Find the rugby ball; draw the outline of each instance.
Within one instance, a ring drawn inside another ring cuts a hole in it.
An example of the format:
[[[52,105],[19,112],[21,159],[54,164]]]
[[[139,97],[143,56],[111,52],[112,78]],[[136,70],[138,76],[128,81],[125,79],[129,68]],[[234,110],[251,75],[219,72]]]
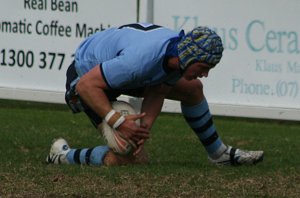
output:
[[[102,135],[108,146],[110,148],[116,153],[122,155],[126,155],[130,153],[136,146],[133,142],[129,142],[124,138],[122,136],[119,131],[116,130],[111,127],[103,120],[102,124],[101,125],[101,131]],[[113,103],[112,101],[112,106],[115,111],[119,112],[124,116],[132,114],[136,114],[136,112],[132,106],[128,103],[124,101],[114,101]],[[136,120],[137,124],[140,124],[139,120]]]

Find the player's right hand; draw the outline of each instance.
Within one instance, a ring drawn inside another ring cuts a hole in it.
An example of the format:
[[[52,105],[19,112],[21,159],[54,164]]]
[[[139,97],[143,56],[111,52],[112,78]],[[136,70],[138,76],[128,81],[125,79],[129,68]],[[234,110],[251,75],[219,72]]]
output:
[[[142,139],[148,139],[150,136],[150,130],[142,126],[139,126],[136,122],[136,120],[143,118],[146,114],[147,113],[142,113],[140,114],[134,114],[125,116],[125,121],[119,126],[117,130],[119,131],[121,136],[126,139],[133,142],[137,143]]]

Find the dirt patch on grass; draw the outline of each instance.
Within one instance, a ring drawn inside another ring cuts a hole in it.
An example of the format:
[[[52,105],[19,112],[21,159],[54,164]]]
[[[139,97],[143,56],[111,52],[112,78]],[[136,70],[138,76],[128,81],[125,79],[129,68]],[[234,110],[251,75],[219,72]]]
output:
[[[73,176],[61,173],[50,175],[42,178],[40,177],[29,178],[12,174],[0,174],[0,197],[153,197],[232,197],[299,197],[300,193],[300,174],[288,175],[280,173],[270,176],[264,176],[241,178],[231,178],[217,173],[212,175],[200,174],[198,173],[194,175],[174,174],[160,176],[149,174],[136,174],[132,175],[123,173],[112,177],[97,175],[92,175],[89,173],[85,173]]]

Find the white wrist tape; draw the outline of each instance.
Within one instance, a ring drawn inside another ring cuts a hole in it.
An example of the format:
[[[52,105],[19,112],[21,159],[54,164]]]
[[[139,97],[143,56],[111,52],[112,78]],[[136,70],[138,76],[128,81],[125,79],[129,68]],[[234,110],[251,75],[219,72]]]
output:
[[[120,116],[120,118],[113,124],[113,128],[116,129],[125,121],[125,117],[124,116]]]
[[[111,118],[116,112],[113,108],[109,113],[107,113],[104,120],[108,123]]]

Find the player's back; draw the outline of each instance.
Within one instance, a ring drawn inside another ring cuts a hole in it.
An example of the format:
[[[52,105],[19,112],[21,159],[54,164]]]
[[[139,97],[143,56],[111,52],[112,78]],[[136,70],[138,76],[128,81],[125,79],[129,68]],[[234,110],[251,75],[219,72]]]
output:
[[[134,54],[134,57],[142,57],[146,57],[150,59],[156,58],[161,56],[165,53],[163,49],[169,40],[169,39],[179,35],[176,32],[167,28],[151,24],[131,24],[122,26],[118,28],[111,28],[101,32],[98,32],[84,40],[76,52],[77,67],[85,67],[85,72],[89,70],[96,65],[119,56],[121,54]]]

